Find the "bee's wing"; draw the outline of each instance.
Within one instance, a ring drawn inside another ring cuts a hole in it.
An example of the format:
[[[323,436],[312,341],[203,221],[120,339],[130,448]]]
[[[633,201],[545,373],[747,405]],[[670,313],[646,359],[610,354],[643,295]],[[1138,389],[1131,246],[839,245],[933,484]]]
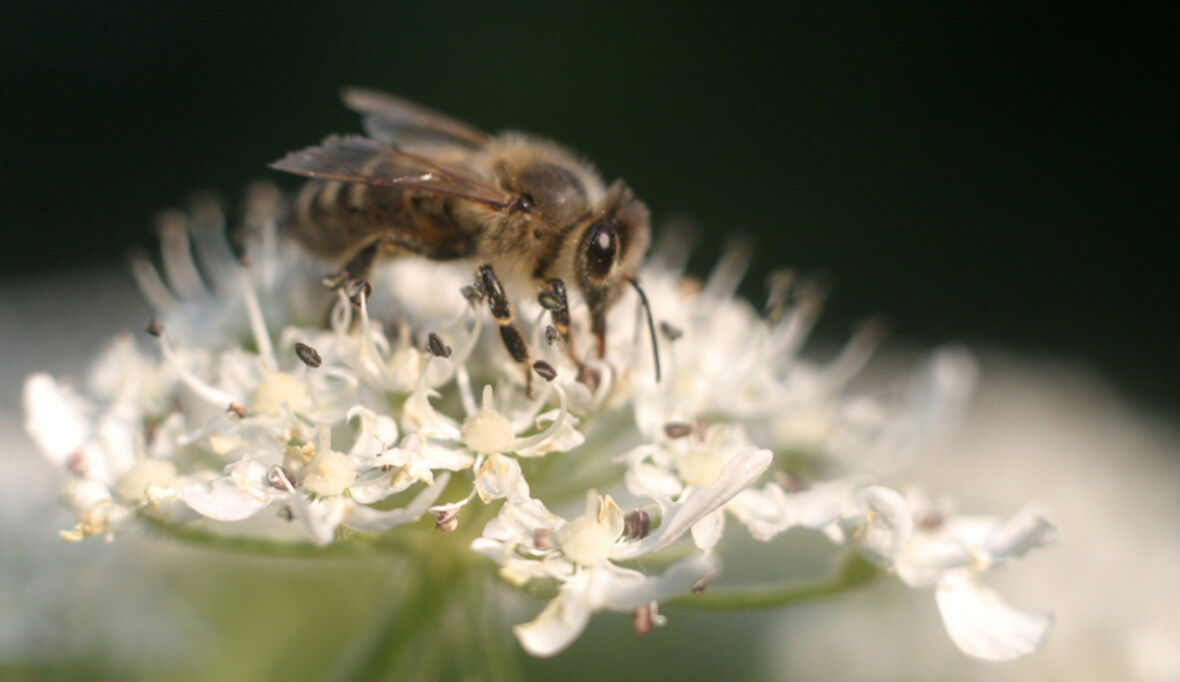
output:
[[[485,133],[469,125],[422,106],[394,96],[370,90],[351,88],[342,91],[342,98],[347,106],[364,115],[364,127],[369,136],[384,142],[401,146],[412,146],[421,142],[459,144],[472,147],[482,147],[487,144],[489,138]]]
[[[420,155],[412,154],[372,139],[359,136],[332,136],[319,145],[291,153],[270,165],[274,169],[318,179],[377,186],[411,188],[423,192],[460,198],[485,204],[497,208],[507,208],[516,197],[497,188],[454,167],[450,167]]]

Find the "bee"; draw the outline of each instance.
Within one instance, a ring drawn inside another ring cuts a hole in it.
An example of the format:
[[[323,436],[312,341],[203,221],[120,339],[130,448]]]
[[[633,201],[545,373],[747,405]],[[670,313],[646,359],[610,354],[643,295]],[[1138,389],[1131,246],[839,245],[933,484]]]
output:
[[[533,286],[577,366],[583,367],[573,346],[565,282],[574,283],[588,307],[590,329],[596,339],[598,358],[605,355],[606,314],[628,284],[636,288],[647,313],[658,377],[659,367],[650,308],[635,276],[652,240],[648,209],[620,179],[607,185],[591,165],[557,143],[513,131],[490,136],[467,124],[398,97],[362,89],[344,90],[344,104],[363,115],[365,135],[330,136],[318,145],[288,154],[270,167],[311,178],[296,195],[288,221],[291,232],[311,252],[343,262],[342,278],[365,278],[376,259],[412,255],[434,260],[473,259],[477,262],[476,298],[485,297],[509,355],[525,368],[527,390],[532,393],[528,344],[516,323],[506,290]]]

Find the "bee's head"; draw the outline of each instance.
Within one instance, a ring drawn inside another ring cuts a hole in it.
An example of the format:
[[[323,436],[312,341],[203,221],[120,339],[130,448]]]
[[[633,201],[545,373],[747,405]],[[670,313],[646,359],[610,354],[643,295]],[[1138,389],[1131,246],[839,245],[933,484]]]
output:
[[[574,262],[574,271],[577,281],[590,309],[592,330],[599,338],[599,349],[601,354],[605,329],[605,314],[629,280],[634,278],[650,243],[649,211],[620,180],[609,187],[603,211],[587,224],[580,235]]]

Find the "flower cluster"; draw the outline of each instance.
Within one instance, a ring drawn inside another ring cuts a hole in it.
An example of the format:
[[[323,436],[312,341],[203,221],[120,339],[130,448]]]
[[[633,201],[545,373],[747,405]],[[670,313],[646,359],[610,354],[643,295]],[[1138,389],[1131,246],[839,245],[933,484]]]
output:
[[[578,358],[549,327],[551,310],[530,297],[514,300],[538,368],[530,381],[504,351],[471,278],[472,265],[400,260],[378,266],[370,281],[321,282],[323,266],[310,260],[276,228],[282,200],[273,187],[257,187],[249,199],[238,252],[225,241],[223,216],[212,202],[163,217],[161,271],[139,257],[132,268],[156,315],[144,337],[120,336],[100,355],[83,389],[39,373],[25,382],[27,429],[47,456],[71,474],[63,496],[78,516],[65,538],[112,537],[128,522],[319,547],[413,534],[429,539],[466,530],[464,546],[477,565],[498,566],[503,581],[551,598],[539,615],[514,630],[525,651],[552,656],[576,639],[596,610],[630,611],[641,635],[664,622],[658,603],[679,596],[687,605],[720,574],[724,532],[737,524],[766,543],[796,527],[821,533],[912,586],[932,588],[951,639],[970,656],[1003,661],[1038,649],[1052,625],[1049,615],[1010,607],[980,581],[985,572],[1055,538],[1055,528],[1031,506],[1004,520],[956,515],[948,503],[884,485],[934,436],[953,422],[971,388],[975,364],[962,349],[937,350],[907,379],[860,391],[851,390],[878,334],[869,325],[828,363],[810,362],[799,353],[820,308],[821,289],[803,277],[777,276],[763,312],[734,296],[745,266],[737,252],[725,256],[705,283],[686,276],[673,248],[658,249],[641,276],[660,330],[650,339],[631,291],[610,312],[604,359]],[[657,378],[649,345],[660,343],[663,375]],[[573,320],[588,319],[583,301],[570,300]],[[592,341],[575,328],[575,345],[588,348]]]

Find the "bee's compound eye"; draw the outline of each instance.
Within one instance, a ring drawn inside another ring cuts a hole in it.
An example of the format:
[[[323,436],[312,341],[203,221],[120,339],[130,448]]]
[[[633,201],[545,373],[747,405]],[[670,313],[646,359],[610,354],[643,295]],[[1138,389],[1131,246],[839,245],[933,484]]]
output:
[[[619,243],[619,239],[615,221],[611,219],[601,219],[590,227],[586,238],[585,247],[587,271],[590,276],[596,279],[603,279],[607,277],[616,259]]]

